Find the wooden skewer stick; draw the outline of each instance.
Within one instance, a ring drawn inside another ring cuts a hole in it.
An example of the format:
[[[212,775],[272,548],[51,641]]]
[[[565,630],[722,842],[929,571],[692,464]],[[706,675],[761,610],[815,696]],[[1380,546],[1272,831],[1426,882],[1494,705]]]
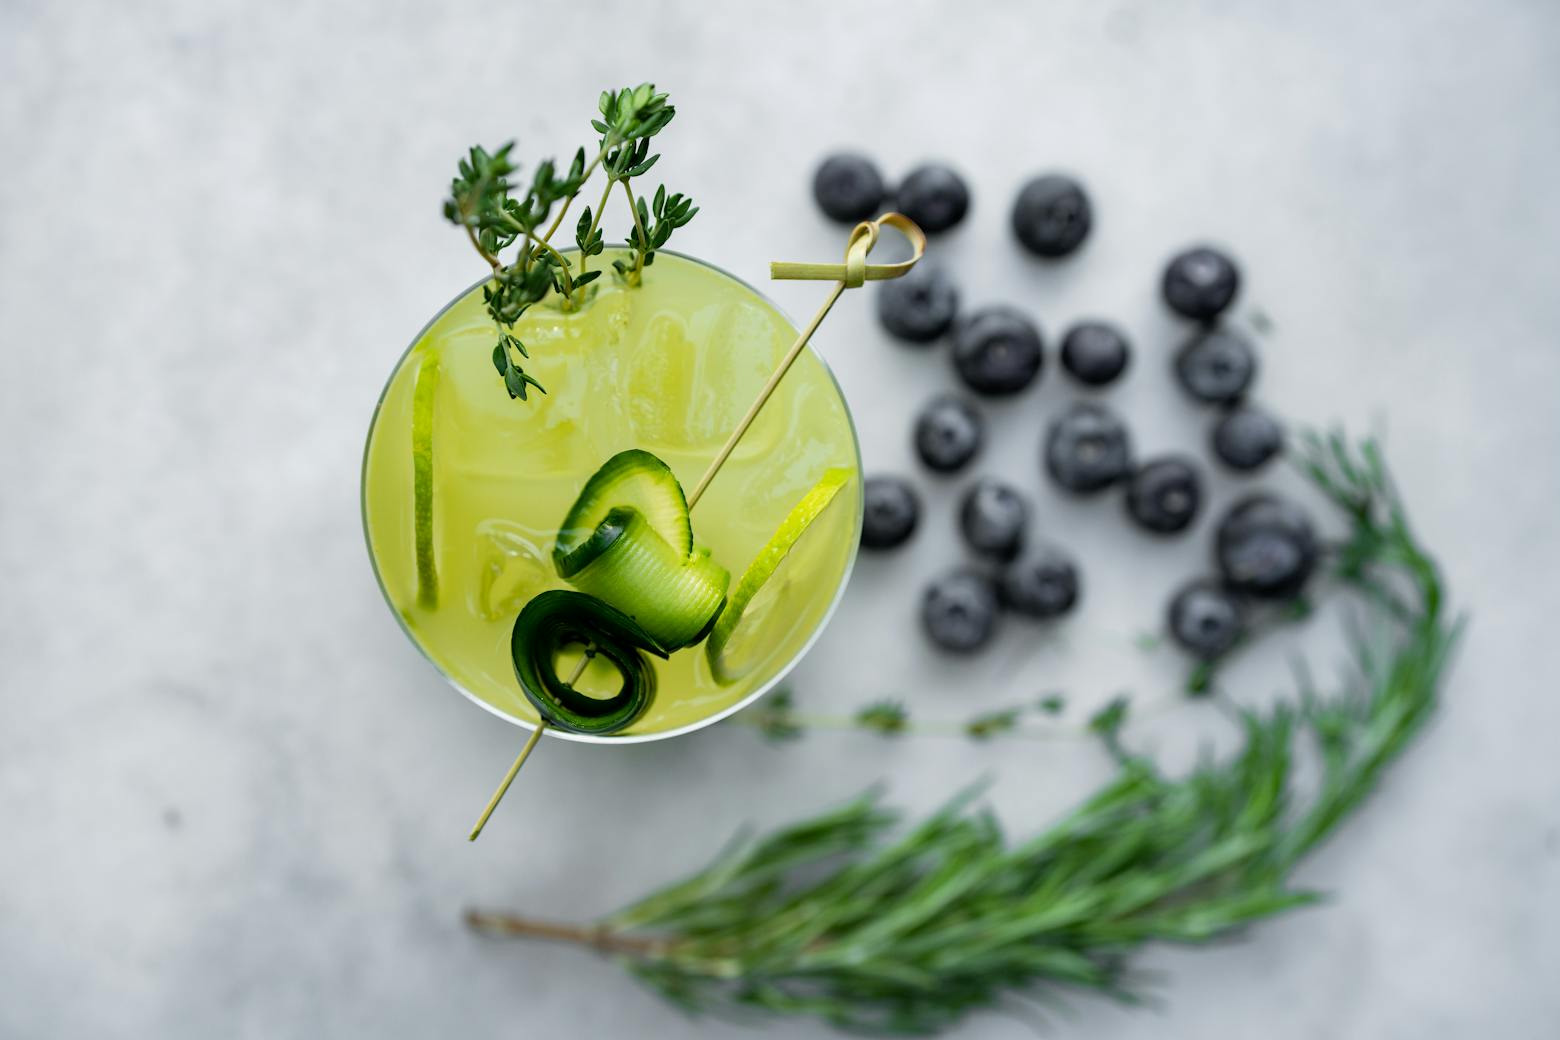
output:
[[[892,212],[857,225],[850,234],[844,264],[771,263],[772,280],[835,280],[835,285],[821,306],[782,358],[743,417],[701,477],[686,502],[691,511],[726,462],[845,289],[860,287],[864,282],[898,278],[909,272],[924,254],[926,239],[920,227],[904,215]],[[548,724],[542,719],[526,742],[468,837],[475,841],[541,737]],[[912,244],[911,258],[894,264],[870,265],[865,262],[884,225],[898,229]],[[589,647],[566,684],[571,686],[580,678],[596,650]]]
[[[468,836],[468,842],[477,840],[493,812],[506,793],[548,726],[546,719],[541,719],[526,741],[520,752],[496,790]],[[594,648],[587,648],[567,682],[571,688],[581,677],[595,653]]]
[[[865,281],[897,278],[908,272],[924,253],[925,238],[919,227],[898,213],[888,213],[876,220],[858,224],[852,231],[844,264],[803,264],[776,262],[771,265],[771,277],[776,280],[837,279],[829,295],[778,364],[741,420],[710,464],[687,499],[689,510],[694,507],[769,399],[844,291],[862,285]],[[912,243],[914,255],[907,262],[885,265],[866,265],[866,257],[877,240],[880,226],[885,224],[899,228]]]

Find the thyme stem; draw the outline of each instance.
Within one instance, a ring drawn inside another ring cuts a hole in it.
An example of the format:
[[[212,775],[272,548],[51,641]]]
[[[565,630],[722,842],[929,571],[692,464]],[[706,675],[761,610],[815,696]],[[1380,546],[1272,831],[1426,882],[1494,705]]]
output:
[[[642,242],[649,242],[646,230],[640,218],[637,200],[627,181],[622,182],[627,198],[635,226]],[[645,255],[644,250],[636,250],[635,262],[632,273],[629,278],[630,284],[638,285],[642,276]]]
[[[576,191],[566,197],[561,208],[541,239],[544,243],[549,242],[562,223],[572,203],[580,192]],[[582,178],[582,184],[588,181],[591,175],[607,154],[607,150],[604,146],[585,168]]]
[[[598,228],[614,182],[613,178],[609,175],[597,205],[592,212],[592,219],[585,237],[588,242]],[[580,272],[584,273],[587,269],[589,257],[582,248],[580,252]]]
[[[500,260],[481,245],[476,234],[470,225],[463,223],[463,227],[470,242],[476,250],[490,265],[495,273],[501,270],[503,266]]]

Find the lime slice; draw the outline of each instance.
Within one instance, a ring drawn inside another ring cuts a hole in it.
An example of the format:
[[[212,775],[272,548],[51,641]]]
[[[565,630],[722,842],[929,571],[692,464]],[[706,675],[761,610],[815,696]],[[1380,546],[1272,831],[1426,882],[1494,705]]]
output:
[[[414,517],[418,606],[431,610],[437,606],[438,584],[434,547],[433,516],[433,413],[440,372],[437,353],[430,351],[423,354],[416,376],[414,390],[412,432],[412,451],[414,475]]]
[[[854,471],[844,468],[828,469],[816,485],[800,500],[745,571],[718,618],[705,646],[714,679],[723,684],[734,683],[753,673],[789,641],[788,637],[799,627],[814,621],[816,613],[804,609],[809,602],[816,602],[817,586],[841,552],[841,543],[852,536],[852,518],[840,492],[849,484]]]

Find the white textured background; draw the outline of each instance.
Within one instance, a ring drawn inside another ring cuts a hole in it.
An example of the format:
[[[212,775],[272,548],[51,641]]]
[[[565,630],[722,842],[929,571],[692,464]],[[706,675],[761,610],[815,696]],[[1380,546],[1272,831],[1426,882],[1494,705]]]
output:
[[[1560,1018],[1560,724],[1555,451],[1560,430],[1560,6],[1533,2],[886,4],[552,4],[565,18],[524,3],[0,3],[0,860],[0,1037],[724,1036],[728,1026],[689,1024],[606,963],[574,949],[481,941],[458,922],[472,903],[581,917],[606,911],[701,862],[741,821],[771,822],[824,807],[881,778],[894,801],[920,809],[983,773],[1014,832],[1032,832],[1108,774],[1087,743],[907,741],[828,734],[772,751],[739,726],[618,752],[549,742],[480,844],[464,834],[521,736],[448,691],[398,631],[374,584],[360,535],[356,484],[362,439],[383,376],[420,324],[481,268],[437,206],[461,148],[518,134],[525,156],[573,151],[601,86],[655,78],[680,106],[658,172],[705,207],[677,244],[759,282],[770,258],[829,258],[841,236],[811,209],[807,178],[821,152],[848,143],[878,156],[891,175],[924,157],[948,157],[972,178],[973,216],[937,250],[961,265],[969,302],[1012,300],[1036,314],[1051,337],[1084,312],[1122,321],[1138,345],[1131,377],[1114,395],[1145,450],[1199,446],[1207,421],[1176,394],[1165,369],[1178,332],[1153,295],[1161,262],[1177,246],[1206,236],[1233,248],[1249,278],[1240,309],[1269,313],[1259,397],[1294,420],[1382,430],[1420,527],[1474,620],[1437,725],[1300,878],[1337,898],[1212,951],[1155,950],[1164,1007],[1134,1012],[1085,999],[1055,1035],[1122,1038],[1551,1037]],[[992,412],[998,437],[982,463],[1035,493],[1044,530],[1082,557],[1088,600],[1077,619],[1042,641],[1015,629],[976,663],[944,662],[923,648],[912,619],[919,584],[956,555],[950,506],[960,482],[926,483],[931,516],[910,552],[861,563],[841,613],[795,678],[807,708],[839,711],[894,693],[924,717],[955,717],[1061,687],[1081,714],[1120,688],[1152,697],[1180,674],[1175,655],[1136,650],[1174,582],[1204,566],[1207,516],[1192,539],[1156,544],[1132,534],[1115,503],[1065,504],[1041,484],[1036,463],[1040,424],[1068,395],[1053,356],[1040,388]],[[877,333],[867,298],[847,299],[820,339],[855,407],[869,468],[910,470],[909,414],[950,377],[944,358],[900,350]],[[1050,268],[1022,259],[1006,234],[1006,205],[1026,173],[1075,170],[1093,192],[1099,223],[1080,256]],[[1200,736],[1228,734],[1211,709],[1190,707],[1131,734],[1181,760]],[[1284,646],[1240,669],[1242,699],[1284,686]],[[987,1015],[960,1036],[1025,1037],[1026,1026]],[[795,315],[811,311],[819,287],[789,284],[774,293]],[[1318,674],[1330,672],[1337,646],[1319,631]],[[789,1023],[773,1036],[817,1036],[811,1023]]]

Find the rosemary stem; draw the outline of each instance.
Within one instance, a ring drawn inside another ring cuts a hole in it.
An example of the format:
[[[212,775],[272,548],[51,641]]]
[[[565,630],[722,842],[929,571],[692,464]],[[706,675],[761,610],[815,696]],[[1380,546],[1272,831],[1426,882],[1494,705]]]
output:
[[[622,935],[602,926],[584,926],[537,920],[506,913],[468,910],[465,915],[466,924],[475,930],[493,935],[512,938],[519,937],[570,943],[594,947],[602,953],[641,956],[658,956],[668,947],[665,941],[644,937]]]

